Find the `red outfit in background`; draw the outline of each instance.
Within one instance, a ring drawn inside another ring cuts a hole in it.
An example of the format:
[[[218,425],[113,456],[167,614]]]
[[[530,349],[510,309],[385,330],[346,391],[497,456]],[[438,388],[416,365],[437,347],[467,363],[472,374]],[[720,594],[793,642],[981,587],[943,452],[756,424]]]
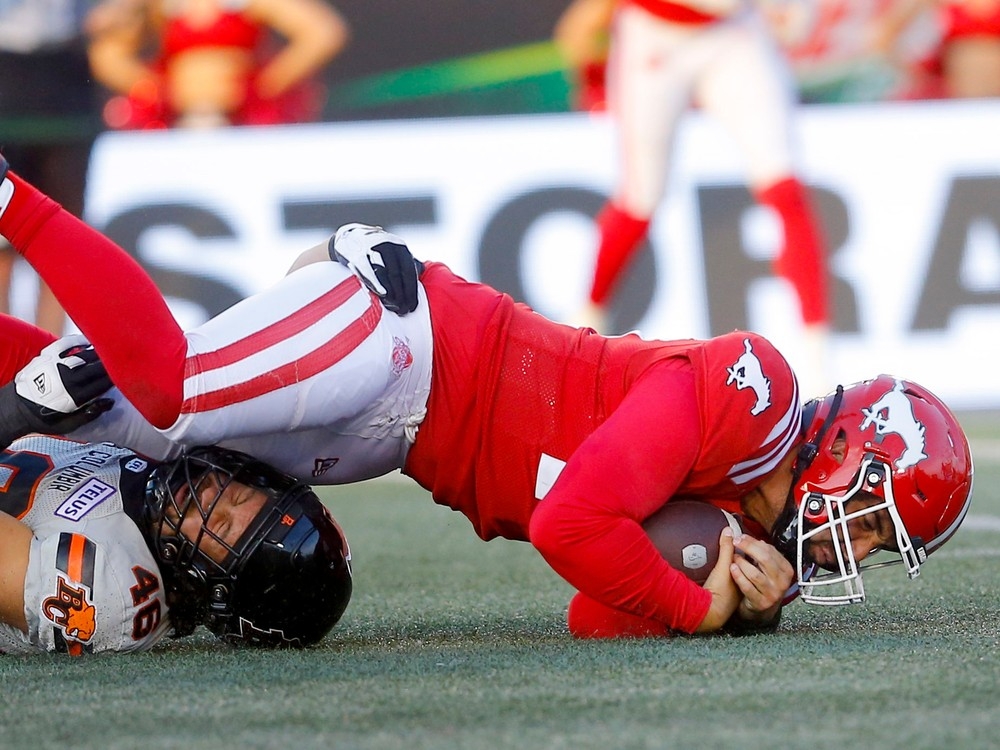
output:
[[[993,37],[1000,36],[1000,4],[989,13],[981,16],[970,12],[966,3],[958,2],[956,3],[945,3],[941,11],[943,23],[944,39],[948,40],[960,37],[973,36],[988,36]]]
[[[257,92],[254,79],[269,59],[268,34],[265,26],[249,18],[239,10],[221,12],[213,22],[204,26],[194,26],[182,15],[167,15],[161,32],[160,52],[149,66],[161,77],[168,76],[172,59],[190,50],[206,48],[235,48],[256,56],[256,64],[244,81],[245,93],[242,105],[230,115],[231,125],[270,125],[317,120],[322,104],[322,87],[315,81],[306,81],[276,98],[263,98]],[[107,108],[109,125],[121,129],[160,129],[172,127],[178,115],[165,100],[162,85],[159,91],[138,90],[127,97],[115,97]]]

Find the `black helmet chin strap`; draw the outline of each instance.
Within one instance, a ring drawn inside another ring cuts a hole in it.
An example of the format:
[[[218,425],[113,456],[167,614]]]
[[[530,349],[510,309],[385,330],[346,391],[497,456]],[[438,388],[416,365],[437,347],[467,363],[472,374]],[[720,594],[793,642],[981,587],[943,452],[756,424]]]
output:
[[[795,501],[794,492],[804,471],[808,468],[817,456],[824,437],[838,414],[843,398],[844,386],[838,385],[833,396],[829,412],[812,440],[804,442],[800,447],[792,468],[792,478],[784,509],[777,519],[771,531],[771,536],[776,548],[795,566],[797,557],[797,529],[798,507]],[[820,402],[813,401],[803,410],[813,414]],[[802,428],[804,432],[812,418],[804,418]]]

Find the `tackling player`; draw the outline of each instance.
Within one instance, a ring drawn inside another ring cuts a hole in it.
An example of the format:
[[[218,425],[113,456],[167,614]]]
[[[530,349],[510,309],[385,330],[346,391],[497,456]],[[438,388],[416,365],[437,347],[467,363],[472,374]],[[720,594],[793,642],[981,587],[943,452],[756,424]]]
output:
[[[926,556],[954,533],[969,506],[972,467],[965,435],[947,408],[924,388],[885,376],[849,387],[809,405],[804,421],[796,379],[784,357],[761,335],[739,332],[706,341],[645,341],[634,335],[611,338],[553,323],[494,289],[463,280],[438,263],[419,264],[420,282],[397,316],[386,312],[378,297],[394,298],[400,258],[411,257],[399,238],[372,227],[349,224],[307,258],[274,287],[231,308],[185,335],[150,279],[129,255],[11,173],[0,185],[0,230],[48,282],[97,350],[118,389],[115,408],[78,432],[111,429],[118,442],[153,445],[153,438],[183,445],[214,443],[243,449],[312,484],[341,484],[399,469],[431,492],[435,500],[466,515],[481,538],[529,539],[558,574],[600,606],[653,623],[657,632],[716,632],[732,619],[756,625],[773,623],[796,573],[786,558],[833,568],[837,584],[856,589],[837,602],[861,602],[859,562],[878,549],[895,550],[913,577]],[[675,496],[702,499],[741,514],[760,536],[722,537],[719,562],[702,588],[664,562],[640,523]],[[799,580],[819,600],[821,579]],[[367,278],[372,294],[332,256]]]
[[[0,653],[51,651],[73,654],[149,650],[168,634],[183,637],[202,624],[228,642],[246,645],[310,645],[324,636],[341,617],[351,595],[349,554],[343,534],[315,495],[306,487],[241,453],[212,448],[196,449],[163,465],[109,443],[88,443],[35,434],[13,441],[0,457]],[[68,430],[93,417],[105,406],[68,416],[37,408],[17,395],[17,382],[0,389],[0,416],[6,445],[11,434],[40,430]],[[52,391],[87,393],[72,376],[92,372],[78,346],[61,358],[64,376]],[[20,323],[30,340],[32,327]]]

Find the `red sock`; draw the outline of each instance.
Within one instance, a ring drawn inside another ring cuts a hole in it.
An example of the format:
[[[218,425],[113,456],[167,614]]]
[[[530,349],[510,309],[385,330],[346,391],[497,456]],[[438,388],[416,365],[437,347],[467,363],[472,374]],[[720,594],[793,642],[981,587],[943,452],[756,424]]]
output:
[[[0,231],[46,281],[70,317],[97,350],[113,382],[143,415],[157,427],[168,427],[177,419],[182,402],[186,339],[156,286],[135,260],[112,241],[66,211],[27,182],[9,172],[14,193],[0,215]]]
[[[599,306],[605,304],[619,278],[638,248],[639,244],[646,234],[650,220],[633,217],[617,207],[612,203],[608,203],[597,217],[597,222],[600,233],[600,241],[590,296],[591,301]]]
[[[671,635],[671,631],[661,622],[617,610],[600,603],[579,592],[570,601],[567,617],[568,628],[574,637],[584,639],[629,638],[662,637]]]
[[[829,322],[829,276],[826,264],[826,250],[817,219],[804,186],[795,177],[789,177],[760,192],[757,197],[760,203],[770,207],[778,213],[784,229],[784,240],[782,248],[775,262],[775,272],[790,282],[798,296],[803,322],[807,324],[820,324]]]

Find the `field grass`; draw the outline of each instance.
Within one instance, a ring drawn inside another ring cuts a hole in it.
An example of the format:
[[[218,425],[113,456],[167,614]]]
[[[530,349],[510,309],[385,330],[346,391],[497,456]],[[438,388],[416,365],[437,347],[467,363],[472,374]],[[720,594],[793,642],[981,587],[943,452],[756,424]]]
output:
[[[866,578],[869,601],[864,607],[830,609],[792,605],[777,635],[589,643],[574,642],[564,630],[564,609],[571,592],[525,543],[477,541],[466,519],[432,504],[428,495],[409,483],[382,481],[330,491],[325,495],[353,543],[356,592],[344,619],[321,646],[302,653],[231,651],[205,635],[170,643],[149,654],[72,659],[65,657],[0,657],[0,749],[74,748],[406,748],[810,748],[875,747],[937,750],[1000,747],[1000,588],[994,566],[1000,551],[1000,418],[964,416],[977,458],[975,501],[969,522],[930,562],[917,582],[907,582],[900,568],[877,571]]]

